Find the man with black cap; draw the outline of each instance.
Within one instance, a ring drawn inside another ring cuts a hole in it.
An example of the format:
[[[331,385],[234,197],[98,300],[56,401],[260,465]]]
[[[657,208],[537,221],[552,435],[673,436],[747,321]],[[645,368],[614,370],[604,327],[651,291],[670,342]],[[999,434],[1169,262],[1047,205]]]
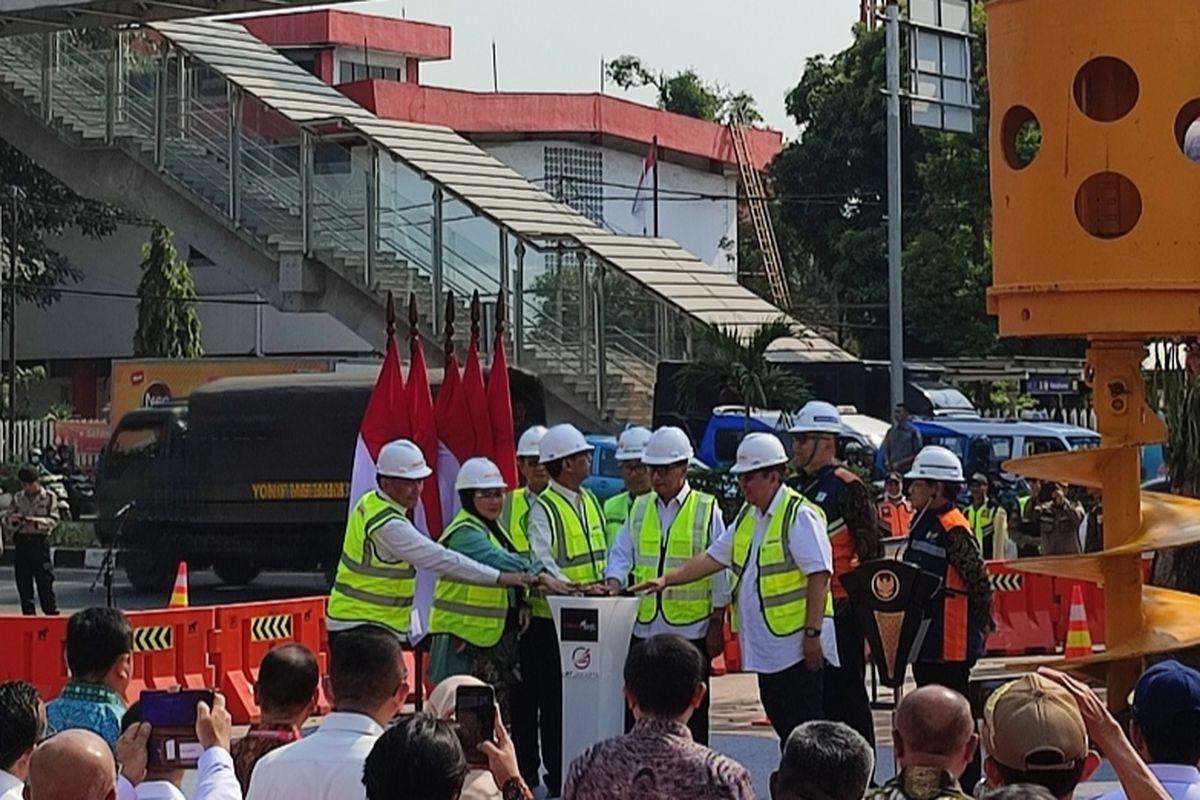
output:
[[[1200,672],[1170,659],[1154,665],[1141,676],[1134,691],[1131,712],[1130,736],[1133,745],[1173,800],[1200,800],[1200,771],[1196,768],[1200,760]],[[1115,791],[1101,796],[1098,800],[1125,800],[1125,791]]]
[[[42,611],[49,616],[59,614],[54,588],[54,579],[49,537],[59,523],[60,518],[56,494],[41,485],[39,473],[35,467],[26,464],[17,472],[22,489],[12,494],[12,503],[4,518],[5,527],[12,531],[15,549],[14,570],[23,615],[34,615],[36,611],[34,592],[35,584]]]
[[[1004,544],[1007,539],[1007,521],[1004,509],[989,497],[989,479],[983,472],[975,472],[969,479],[970,501],[963,510],[978,544],[985,559],[1004,558]],[[997,538],[998,530],[1002,534]],[[996,549],[997,541],[1000,546]]]

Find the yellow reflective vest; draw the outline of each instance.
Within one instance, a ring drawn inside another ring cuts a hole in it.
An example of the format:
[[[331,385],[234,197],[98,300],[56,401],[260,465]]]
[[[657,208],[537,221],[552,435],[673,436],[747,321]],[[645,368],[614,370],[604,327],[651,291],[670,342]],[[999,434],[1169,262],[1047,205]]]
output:
[[[795,634],[805,627],[807,611],[807,576],[795,561],[787,545],[787,538],[798,511],[804,506],[813,509],[821,518],[821,525],[825,526],[825,517],[821,509],[785,485],[783,501],[771,518],[758,551],[758,592],[767,628],[776,636],[783,637]],[[732,591],[735,603],[754,537],[756,524],[752,506],[744,505],[736,520],[731,569],[736,577]],[[832,593],[827,591],[823,616],[833,616]]]
[[[510,595],[509,589],[495,585],[486,586],[464,582],[442,575],[437,579],[429,624],[431,634],[451,634],[473,645],[484,648],[495,646],[502,637],[508,612]],[[465,510],[460,510],[442,536],[439,543],[452,550],[455,536],[468,529],[483,532],[496,549],[503,550],[503,545],[478,519]]]
[[[551,529],[551,550],[558,566],[568,580],[577,583],[602,582],[607,561],[606,539],[603,524],[603,513],[599,502],[591,492],[581,487],[579,492],[582,514],[551,485],[537,497],[536,502],[545,510]],[[532,612],[535,616],[551,618],[549,604],[542,598],[534,596],[530,599]]]
[[[976,507],[972,504],[968,504],[963,513],[969,522],[976,541],[982,551],[985,537],[994,535],[995,519],[997,507],[986,501],[982,507]]]
[[[528,537],[529,513],[531,509],[531,505],[536,499],[536,495],[527,487],[521,487],[507,494],[505,500],[505,504],[501,514],[501,526],[508,534],[513,545],[520,554],[527,555],[531,552]]]
[[[629,535],[634,545],[634,582],[639,583],[654,579],[683,565],[696,555],[705,552],[710,545],[712,519],[717,507],[715,497],[691,489],[667,532],[665,543],[662,532],[656,493],[651,492],[635,499],[629,518]],[[639,623],[650,624],[659,613],[667,623],[674,626],[688,626],[708,618],[712,612],[712,576],[697,581],[665,589],[661,594],[651,594],[642,598],[638,616]]]
[[[415,569],[406,562],[386,562],[377,554],[374,537],[388,523],[407,520],[404,508],[377,491],[371,491],[362,497],[351,512],[347,523],[342,553],[328,603],[327,616],[337,622],[375,624],[385,626],[404,636],[409,632],[416,583]]]
[[[611,497],[604,503],[603,508],[605,523],[605,532],[607,549],[611,550],[620,529],[626,521],[633,506],[634,500],[628,491],[624,491]]]

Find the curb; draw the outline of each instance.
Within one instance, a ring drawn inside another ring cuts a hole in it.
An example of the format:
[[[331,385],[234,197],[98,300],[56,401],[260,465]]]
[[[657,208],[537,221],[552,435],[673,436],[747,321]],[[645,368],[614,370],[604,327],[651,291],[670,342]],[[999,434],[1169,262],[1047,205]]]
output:
[[[53,566],[57,568],[91,568],[98,569],[102,563],[107,548],[57,548],[51,548],[51,558]],[[15,551],[11,547],[5,549],[0,556],[0,566],[13,566]],[[121,555],[118,551],[117,564],[122,563]]]

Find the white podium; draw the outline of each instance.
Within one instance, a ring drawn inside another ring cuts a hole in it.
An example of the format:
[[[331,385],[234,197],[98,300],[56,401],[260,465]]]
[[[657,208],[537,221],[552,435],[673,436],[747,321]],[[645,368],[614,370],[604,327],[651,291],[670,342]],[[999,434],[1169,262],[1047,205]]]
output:
[[[623,670],[640,602],[637,597],[590,597],[550,596],[548,600],[552,610],[559,642],[563,685],[563,754],[562,775],[564,779],[570,762],[586,748],[600,741],[624,733],[625,713]]]

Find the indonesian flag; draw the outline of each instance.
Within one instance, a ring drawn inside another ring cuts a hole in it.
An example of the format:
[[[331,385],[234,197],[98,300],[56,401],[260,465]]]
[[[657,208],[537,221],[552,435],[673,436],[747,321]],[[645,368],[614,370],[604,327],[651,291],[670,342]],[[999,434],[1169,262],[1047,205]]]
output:
[[[471,455],[492,458],[494,454],[491,418],[488,403],[478,345],[478,333],[473,329],[464,368],[462,387],[470,422],[474,430],[474,443]]]
[[[447,360],[443,382],[434,404],[438,442],[437,474],[442,491],[441,496],[442,517],[444,521],[452,519],[459,509],[459,497],[453,487],[460,465],[474,454],[474,431],[466,401],[456,357],[452,351]]]
[[[645,208],[646,188],[651,172],[657,168],[657,146],[652,143],[644,160],[643,168],[638,181],[632,205],[632,213],[636,216],[644,216]]]
[[[445,474],[437,469],[439,448],[436,418],[423,347],[419,334],[411,338],[411,358],[407,393],[412,424],[412,440],[421,449],[427,463],[434,467],[434,474],[424,481],[421,500],[416,510],[414,523],[419,530],[436,540],[443,532],[443,515],[441,503],[442,487],[438,485],[446,480]],[[427,630],[437,575],[418,568],[414,604],[414,617],[410,632],[410,641],[417,643]],[[454,474],[449,477],[452,490]]]
[[[389,331],[383,364],[365,410],[356,444],[351,484],[350,503],[351,512],[362,497],[376,487],[376,461],[382,446],[397,439],[411,437],[411,427],[401,366],[394,334]]]
[[[487,402],[489,413],[493,447],[491,459],[499,468],[509,488],[514,489],[518,487],[518,474],[515,453],[515,440],[509,379],[505,345],[502,333],[498,331],[495,338],[493,359],[487,385]]]

